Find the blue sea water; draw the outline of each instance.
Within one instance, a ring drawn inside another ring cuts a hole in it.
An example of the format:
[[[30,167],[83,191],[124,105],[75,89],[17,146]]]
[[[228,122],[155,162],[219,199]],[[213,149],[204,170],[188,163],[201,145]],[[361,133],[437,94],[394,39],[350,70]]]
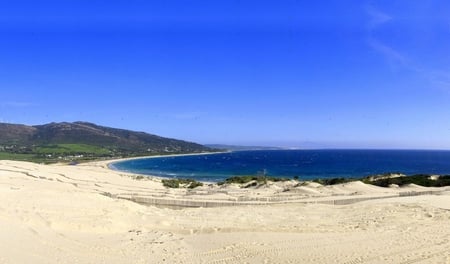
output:
[[[225,153],[184,156],[176,156],[140,159],[118,162],[111,165],[113,169],[143,174],[167,177],[190,178],[202,181],[218,182],[232,176],[243,175],[256,175],[264,173],[269,176],[282,177],[298,177],[302,180],[306,180],[318,178],[353,177],[360,177],[391,172],[400,172],[406,174],[450,174],[450,151],[402,150],[273,150],[269,151],[241,151]]]

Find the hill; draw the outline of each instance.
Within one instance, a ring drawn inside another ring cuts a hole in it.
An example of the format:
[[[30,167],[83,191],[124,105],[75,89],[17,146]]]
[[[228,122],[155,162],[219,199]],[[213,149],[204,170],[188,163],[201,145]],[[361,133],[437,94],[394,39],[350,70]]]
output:
[[[18,124],[12,124],[0,123],[0,159],[12,159],[42,161],[50,162],[60,160],[86,159],[140,156],[162,154],[189,153],[210,152],[212,149],[199,144],[176,139],[166,138],[146,133],[102,126],[86,122],[64,122],[60,123],[52,123],[43,125],[29,126]]]

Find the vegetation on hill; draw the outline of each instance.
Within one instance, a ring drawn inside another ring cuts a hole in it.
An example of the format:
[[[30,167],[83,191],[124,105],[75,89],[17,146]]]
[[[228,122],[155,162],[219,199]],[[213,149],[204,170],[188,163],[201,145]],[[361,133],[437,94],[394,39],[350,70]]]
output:
[[[400,177],[390,178],[379,179],[372,181],[364,181],[364,182],[378,186],[387,187],[393,184],[400,186],[410,184],[414,184],[426,187],[439,187],[450,186],[450,175],[440,176],[433,179],[430,175],[422,174],[417,175],[407,176]]]
[[[357,181],[361,181],[367,184],[370,184],[382,187],[388,187],[392,184],[400,186],[410,184],[414,184],[426,187],[439,187],[450,186],[450,175],[434,176],[423,174],[407,176],[388,178],[381,177],[373,179],[373,177],[357,178],[343,178],[315,179],[311,181],[325,185],[333,185],[347,183]],[[289,178],[285,178],[264,176],[243,175],[245,176],[234,176],[217,183],[218,185],[231,184],[240,184],[242,188],[246,188],[253,187],[265,184],[269,182],[283,182],[293,180]],[[162,183],[165,187],[172,188],[195,188],[204,184],[193,179],[174,178],[172,179],[163,179]]]
[[[218,185],[228,184],[235,183],[240,184],[244,184],[249,183],[253,181],[257,183],[267,183],[268,181],[277,182],[284,181],[288,181],[292,179],[286,178],[275,177],[265,176],[259,176],[245,175],[243,176],[235,176],[225,179],[225,181],[219,182],[218,181]]]
[[[76,155],[82,153],[89,153],[98,156],[102,156],[111,154],[111,151],[105,148],[92,145],[80,144],[54,144],[50,145],[44,145],[35,147],[35,152],[42,154],[49,154],[58,155],[67,154]]]
[[[195,143],[152,135],[147,133],[107,127],[85,122],[78,122],[70,123],[65,122],[61,123],[52,123],[44,125],[31,126],[0,123],[0,159],[8,159],[41,162],[51,162],[77,160],[89,160],[101,158],[115,158],[154,155],[209,152],[214,150],[212,149]]]
[[[426,187],[439,187],[450,186],[450,175],[434,176],[426,174],[421,174],[408,176],[398,173],[389,173],[387,174],[362,178],[345,178],[341,177],[337,178],[321,179],[315,179],[311,181],[324,185],[334,185],[357,181],[361,181],[367,184],[370,184],[382,187],[388,187],[393,184],[400,186],[410,184],[414,184]],[[266,183],[270,181],[273,182],[288,181],[293,179],[265,176],[260,176],[246,175],[244,176],[236,176],[228,178],[221,182],[216,183],[219,185],[235,183],[238,184],[249,184],[253,183],[253,185],[243,186],[248,187]],[[298,180],[298,177],[294,177],[294,180]],[[394,176],[396,175],[403,175],[401,176]]]
[[[439,187],[450,186],[450,175],[445,175],[434,177],[432,175],[424,174],[420,174],[407,176],[391,177],[387,177],[390,175],[397,175],[401,173],[389,173],[391,174],[386,174],[376,177],[354,178],[341,178],[319,179],[312,180],[323,185],[332,185],[346,183],[356,181],[361,181],[367,184],[370,184],[382,187],[388,187],[391,185],[396,185],[401,186],[409,184],[414,184],[426,187]]]
[[[163,186],[170,188],[178,188],[182,187],[192,189],[201,186],[203,186],[203,183],[192,179],[183,179],[175,178],[173,179],[163,179],[162,182]]]
[[[315,179],[312,181],[320,184],[323,185],[333,185],[345,183],[355,181],[359,180],[358,179],[352,178],[345,178],[339,177],[341,178],[337,178],[321,179]]]

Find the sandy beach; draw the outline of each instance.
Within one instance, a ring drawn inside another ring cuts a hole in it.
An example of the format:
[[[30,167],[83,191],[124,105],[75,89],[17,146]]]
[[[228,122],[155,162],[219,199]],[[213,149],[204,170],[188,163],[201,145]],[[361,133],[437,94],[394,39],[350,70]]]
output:
[[[293,181],[245,189],[233,185],[227,186],[206,185],[193,190],[164,188],[158,178],[141,179],[136,175],[108,169],[107,162],[95,162],[76,165],[42,165],[25,162],[1,160],[0,168],[0,263],[349,263],[450,263],[450,188],[426,188],[418,186],[383,188],[356,182],[325,187],[315,183],[299,184]]]

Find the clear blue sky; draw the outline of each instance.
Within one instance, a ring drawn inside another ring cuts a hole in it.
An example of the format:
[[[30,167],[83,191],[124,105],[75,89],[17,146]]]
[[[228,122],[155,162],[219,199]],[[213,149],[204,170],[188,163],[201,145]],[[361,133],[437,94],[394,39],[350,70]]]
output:
[[[450,2],[446,0],[363,1],[225,0],[204,1],[172,0],[158,1],[112,0],[42,1],[0,0],[0,121],[27,124],[84,120],[104,125],[136,130],[203,143],[294,146],[313,148],[427,148],[450,149]]]

